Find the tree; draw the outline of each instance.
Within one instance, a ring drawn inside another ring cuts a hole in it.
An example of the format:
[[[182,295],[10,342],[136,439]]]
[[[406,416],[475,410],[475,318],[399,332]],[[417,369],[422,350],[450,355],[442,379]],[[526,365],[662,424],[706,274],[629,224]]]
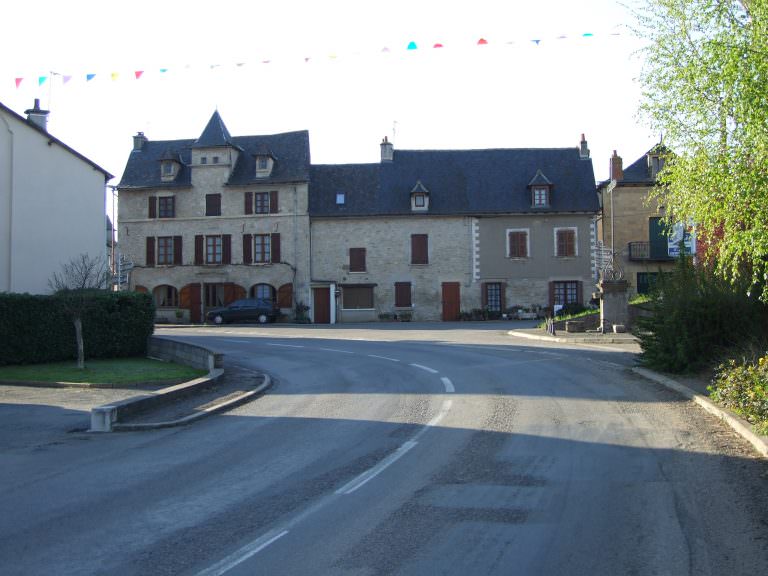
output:
[[[109,273],[106,261],[102,256],[92,257],[87,254],[81,254],[62,266],[60,272],[54,274],[49,280],[49,286],[57,297],[66,314],[71,318],[74,326],[77,348],[77,366],[81,369],[85,368],[85,349],[82,328],[82,318],[91,305],[93,292],[97,290],[104,290],[108,285]]]
[[[643,94],[640,112],[652,128],[664,134],[664,144],[675,153],[668,156],[659,184],[651,194],[666,208],[667,219],[672,222],[693,221],[700,238],[705,238],[717,272],[736,285],[746,280],[750,290],[768,302],[768,0],[649,0],[643,3],[643,12],[636,11],[638,34],[647,41],[644,67],[640,78]]]

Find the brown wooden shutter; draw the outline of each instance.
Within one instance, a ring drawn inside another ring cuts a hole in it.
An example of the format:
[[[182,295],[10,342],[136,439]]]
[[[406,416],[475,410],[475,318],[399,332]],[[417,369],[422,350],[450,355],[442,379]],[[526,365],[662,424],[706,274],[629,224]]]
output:
[[[278,191],[274,191],[270,191],[269,196],[269,213],[279,213],[278,195]]]
[[[506,312],[506,288],[507,284],[502,282],[501,284],[500,282],[500,304],[501,312],[504,313]]]
[[[152,219],[157,218],[157,197],[151,195],[148,199],[148,218]]]
[[[424,234],[411,234],[411,264],[428,264],[428,235]]]
[[[280,308],[293,308],[293,285],[289,283],[279,286],[277,293],[277,306]]]
[[[253,238],[252,234],[243,234],[243,264],[251,264],[253,261]]]
[[[182,265],[182,251],[183,241],[182,236],[173,236],[173,252],[174,250],[173,259],[173,265]]]
[[[203,235],[195,235],[195,250],[194,261],[195,265],[203,265],[205,260],[205,239]]]
[[[231,235],[227,234],[222,235],[222,264],[231,264]]]
[[[146,237],[146,259],[145,264],[147,267],[151,267],[155,265],[155,237]]]
[[[271,236],[271,263],[281,263],[281,250],[280,233],[272,233]]]
[[[349,248],[349,266],[350,272],[366,272],[366,248]]]
[[[411,296],[411,282],[395,282],[395,307],[412,307]]]
[[[206,216],[217,216],[221,215],[221,194],[207,194],[206,197]]]
[[[244,192],[244,212],[246,215],[253,214],[253,192]]]

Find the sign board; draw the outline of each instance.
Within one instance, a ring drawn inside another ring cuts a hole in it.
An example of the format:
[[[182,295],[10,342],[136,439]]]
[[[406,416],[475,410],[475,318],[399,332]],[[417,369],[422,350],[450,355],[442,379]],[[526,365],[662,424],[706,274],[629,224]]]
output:
[[[694,230],[692,226],[681,223],[674,224],[668,238],[668,256],[675,258],[680,257],[680,245],[682,241],[686,255],[696,255],[696,242]]]

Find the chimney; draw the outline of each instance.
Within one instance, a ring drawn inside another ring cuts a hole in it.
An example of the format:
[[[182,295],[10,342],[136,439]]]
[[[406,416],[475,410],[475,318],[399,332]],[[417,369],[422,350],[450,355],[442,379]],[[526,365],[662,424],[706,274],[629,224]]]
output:
[[[32,123],[47,132],[47,118],[49,111],[40,109],[40,99],[34,99],[34,108],[26,110],[27,118],[28,122]]]
[[[393,161],[393,157],[394,149],[393,144],[389,142],[386,135],[380,145],[381,149],[381,163],[389,163]]]
[[[618,181],[623,180],[623,159],[618,155],[615,149],[611,158],[610,159],[610,179]]]
[[[143,132],[138,132],[133,138],[133,151],[141,151],[144,145],[148,140]]]
[[[581,159],[590,159],[590,152],[588,148],[586,139],[584,134],[582,132],[581,137],[579,154]]]

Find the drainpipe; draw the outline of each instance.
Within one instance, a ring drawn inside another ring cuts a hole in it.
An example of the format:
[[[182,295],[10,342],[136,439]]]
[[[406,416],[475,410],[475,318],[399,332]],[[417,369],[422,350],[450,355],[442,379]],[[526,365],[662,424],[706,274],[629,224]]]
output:
[[[10,149],[8,178],[9,194],[7,216],[6,214],[7,222],[8,237],[7,246],[7,286],[0,286],[0,291],[12,292],[12,264],[13,250],[12,246],[13,242],[13,203],[15,187],[15,134],[6,118],[4,114],[0,114],[7,131],[10,135]]]

